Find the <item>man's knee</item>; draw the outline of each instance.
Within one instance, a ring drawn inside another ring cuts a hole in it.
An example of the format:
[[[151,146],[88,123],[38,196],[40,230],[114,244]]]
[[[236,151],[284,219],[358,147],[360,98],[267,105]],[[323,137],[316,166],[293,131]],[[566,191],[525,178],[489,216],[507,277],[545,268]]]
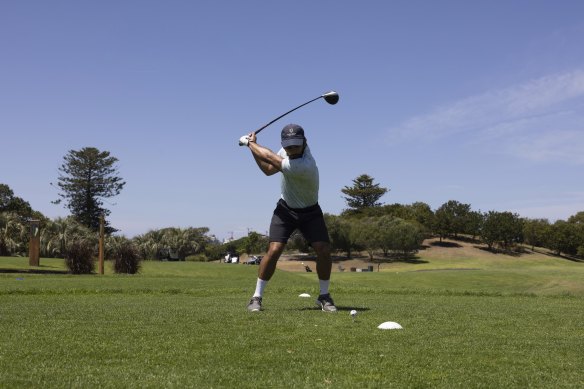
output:
[[[314,242],[313,241],[312,246],[316,253],[318,257],[322,257],[325,258],[330,257],[330,246],[329,242]]]
[[[273,258],[278,259],[284,250],[284,249],[286,245],[285,243],[277,242],[270,242],[267,255]]]

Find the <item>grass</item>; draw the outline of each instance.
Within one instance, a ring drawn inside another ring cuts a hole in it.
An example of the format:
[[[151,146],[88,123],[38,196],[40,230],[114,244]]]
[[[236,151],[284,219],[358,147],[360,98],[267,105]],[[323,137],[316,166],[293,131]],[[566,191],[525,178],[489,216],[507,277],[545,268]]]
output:
[[[144,262],[143,273],[133,276],[114,275],[108,265],[105,276],[77,276],[57,274],[0,273],[0,388],[43,387],[123,388],[196,387],[223,388],[289,387],[308,388],[344,387],[399,388],[418,387],[467,388],[490,387],[584,387],[584,327],[582,323],[584,308],[584,265],[550,258],[527,258],[498,264],[478,259],[430,260],[420,264],[398,263],[384,266],[379,273],[334,273],[332,287],[340,313],[326,314],[313,308],[313,299],[298,298],[298,293],[316,294],[316,274],[278,271],[266,291],[265,310],[259,314],[248,314],[244,307],[254,288],[257,267],[200,263]],[[28,270],[27,258],[0,258],[0,268]],[[42,270],[63,271],[62,260],[41,259]],[[383,321],[398,321],[405,329],[385,332],[376,328]],[[349,315],[351,308],[360,312],[353,323]]]

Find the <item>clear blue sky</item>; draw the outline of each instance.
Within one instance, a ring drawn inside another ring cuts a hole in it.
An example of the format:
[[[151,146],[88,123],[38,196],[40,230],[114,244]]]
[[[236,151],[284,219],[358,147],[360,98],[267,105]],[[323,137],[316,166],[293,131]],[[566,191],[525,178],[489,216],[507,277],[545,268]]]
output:
[[[58,194],[49,182],[55,182],[65,153],[88,146],[110,151],[118,160],[119,174],[128,182],[122,194],[110,200],[111,224],[129,237],[162,227],[207,227],[219,238],[244,236],[249,229],[265,233],[279,193],[279,176],[264,177],[246,149],[237,146],[238,138],[292,108],[333,88],[342,96],[336,107],[319,101],[302,108],[263,131],[259,142],[277,150],[280,128],[291,121],[303,125],[321,172],[320,204],[325,212],[339,214],[346,206],[340,190],[363,172],[391,191],[381,199],[385,204],[427,202],[434,210],[450,199],[470,204],[474,210],[512,211],[531,218],[565,219],[584,208],[584,1],[311,1],[2,1],[0,6],[0,180],[39,211],[52,218],[69,214],[65,208],[50,203]]]

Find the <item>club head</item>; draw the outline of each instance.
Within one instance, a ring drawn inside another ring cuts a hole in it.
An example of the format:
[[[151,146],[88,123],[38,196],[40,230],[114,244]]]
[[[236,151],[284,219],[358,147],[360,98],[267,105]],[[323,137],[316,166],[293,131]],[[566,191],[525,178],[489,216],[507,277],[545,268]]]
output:
[[[333,91],[330,91],[320,96],[324,98],[326,102],[332,105],[336,104],[339,100],[339,96],[337,92]]]

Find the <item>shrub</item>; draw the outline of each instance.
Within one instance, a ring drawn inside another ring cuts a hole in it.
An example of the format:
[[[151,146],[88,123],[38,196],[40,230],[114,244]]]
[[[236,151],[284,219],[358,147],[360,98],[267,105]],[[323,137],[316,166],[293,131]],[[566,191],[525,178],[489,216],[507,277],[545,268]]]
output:
[[[205,262],[209,261],[209,258],[204,254],[198,254],[194,255],[191,255],[186,257],[185,259],[186,261],[199,262]]]
[[[112,256],[114,260],[114,269],[115,273],[122,274],[135,274],[139,272],[141,265],[141,261],[139,257],[137,248],[131,242],[126,240],[117,245],[113,250]]]
[[[94,254],[94,245],[86,240],[75,240],[66,247],[65,259],[65,263],[71,274],[89,274],[93,272],[95,267]]]
[[[299,230],[295,230],[292,234],[290,238],[286,247],[289,251],[296,250],[302,253],[309,253],[311,248],[310,244],[307,241]],[[267,246],[265,250],[267,252]],[[261,251],[256,251],[259,252]]]
[[[224,244],[210,244],[205,247],[204,256],[210,261],[217,260],[221,260],[227,251],[226,245]],[[188,258],[188,256],[186,260],[190,260]]]

